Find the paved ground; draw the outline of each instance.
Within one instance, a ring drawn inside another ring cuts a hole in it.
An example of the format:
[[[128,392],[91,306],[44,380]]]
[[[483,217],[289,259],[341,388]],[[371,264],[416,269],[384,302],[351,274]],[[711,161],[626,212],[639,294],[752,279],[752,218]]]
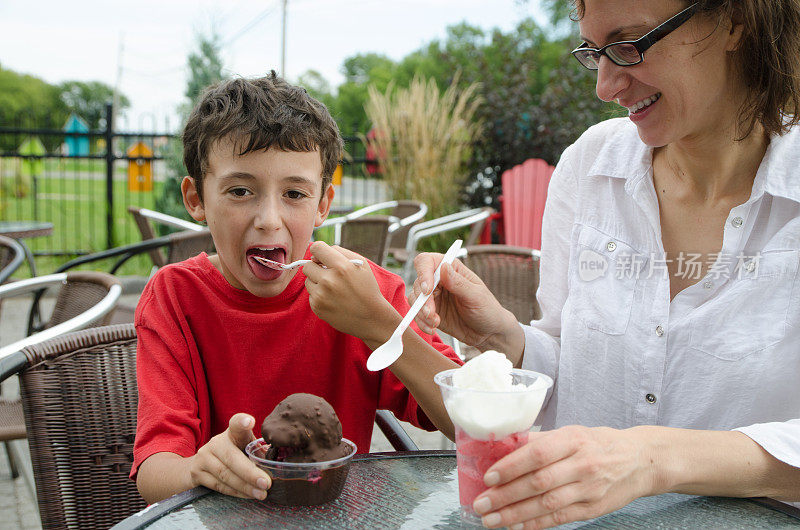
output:
[[[10,442],[21,469],[21,476],[12,480],[5,448],[0,447],[0,528],[19,529],[27,530],[41,528],[35,497],[35,489],[27,444],[25,440]],[[28,299],[11,299],[3,302],[0,330],[0,346],[10,343],[23,337],[27,325]],[[439,433],[430,433],[416,428],[409,424],[403,423],[405,429],[421,449],[432,449],[453,448],[452,444]],[[376,426],[370,452],[391,451],[391,446]],[[15,377],[2,384],[2,396],[13,397],[18,396],[18,385]]]

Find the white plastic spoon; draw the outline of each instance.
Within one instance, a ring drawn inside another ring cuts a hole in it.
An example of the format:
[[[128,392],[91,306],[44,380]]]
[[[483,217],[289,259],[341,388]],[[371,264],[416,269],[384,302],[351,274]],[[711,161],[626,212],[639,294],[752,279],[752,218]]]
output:
[[[369,371],[379,371],[389,366],[399,358],[403,351],[402,335],[433,292],[440,280],[440,271],[443,264],[448,264],[452,263],[461,247],[462,242],[460,239],[455,241],[447,251],[434,273],[433,280],[433,284],[430,293],[419,296],[387,342],[375,349],[369,357],[366,364]]]

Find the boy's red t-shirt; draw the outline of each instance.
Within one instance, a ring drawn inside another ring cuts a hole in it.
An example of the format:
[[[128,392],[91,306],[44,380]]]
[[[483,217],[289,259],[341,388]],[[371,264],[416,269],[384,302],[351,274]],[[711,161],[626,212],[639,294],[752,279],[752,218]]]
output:
[[[136,311],[135,322],[138,336],[137,367],[139,402],[132,479],[143,461],[156,452],[171,452],[188,458],[215,435],[225,430],[232,415],[242,411],[256,418],[255,435],[260,438],[260,424],[280,401],[291,393],[304,392],[321,396],[333,406],[342,424],[344,436],[357,444],[358,452],[368,452],[376,409],[390,409],[401,419],[428,430],[436,429],[401,382],[388,370],[369,372],[365,363],[371,351],[360,339],[338,331],[312,313],[301,268],[281,295],[265,299],[232,287],[204,254],[183,262],[161,268],[147,284]],[[403,316],[409,308],[401,278],[370,262],[382,294]],[[461,364],[453,350],[436,336],[424,335],[414,323],[411,327],[443,354]]]

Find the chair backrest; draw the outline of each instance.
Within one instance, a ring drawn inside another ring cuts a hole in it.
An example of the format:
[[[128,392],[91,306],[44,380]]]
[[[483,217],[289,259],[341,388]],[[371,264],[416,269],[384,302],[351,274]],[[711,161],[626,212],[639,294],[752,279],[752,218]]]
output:
[[[128,211],[132,215],[141,235],[143,241],[149,240],[158,237],[153,223],[160,225],[169,227],[172,231],[202,232],[206,230],[205,226],[159,212],[134,206],[129,206]],[[165,257],[160,249],[155,248],[148,251],[155,266],[160,267],[172,262],[179,261],[186,258],[170,261],[169,256]]]
[[[389,227],[398,220],[394,216],[370,215],[347,220],[340,225],[340,240],[339,245],[355,252],[378,264],[382,265],[385,258],[387,246],[390,234]]]
[[[388,252],[393,253],[401,249],[404,252],[410,228],[422,221],[428,210],[427,205],[419,201],[411,200],[398,200],[396,205],[392,211],[391,215],[400,219],[400,226],[392,232],[389,243]]]
[[[526,323],[541,318],[541,313],[536,297],[539,280],[539,252],[532,249],[502,245],[479,245],[465,247],[466,255],[461,259],[471,270],[477,274],[502,305],[513,313],[519,322]]]
[[[542,221],[549,182],[554,168],[541,159],[530,159],[506,171],[501,175],[502,189],[502,194],[501,198],[505,244],[535,249],[541,249],[541,237]]]
[[[121,285],[120,281],[110,274],[92,271],[76,271],[68,274],[66,279],[58,291],[54,307],[50,317],[43,329],[47,329],[67,321],[87,311],[104,299],[115,285]],[[105,325],[111,317],[110,313],[88,323],[86,327]]]
[[[413,261],[418,251],[419,242],[424,238],[449,231],[466,227],[470,227],[470,231],[464,243],[465,246],[476,244],[488,219],[494,211],[491,207],[484,207],[467,210],[418,223],[410,228],[405,250],[406,258],[403,270],[404,281],[408,284],[413,280]]]
[[[19,267],[23,262],[25,258],[25,253],[23,247],[16,240],[4,236],[0,236],[0,284],[5,283],[8,279]]]
[[[211,233],[207,228],[200,231],[195,231],[187,230],[170,234],[171,243],[167,246],[166,264],[179,262],[195,256],[202,252],[206,252],[210,254],[215,252],[214,242]]]
[[[24,349],[16,354],[24,363],[19,371],[20,387],[42,525],[46,528],[106,528],[147,506],[128,476],[131,468],[138,399],[136,380],[136,334],[132,324],[74,332]],[[18,365],[18,359],[8,358],[3,366],[3,378],[9,366]]]
[[[154,239],[156,236],[154,229],[148,218],[142,215],[140,208],[133,206],[129,206],[128,210],[132,215],[141,235],[143,241],[146,240]],[[149,253],[154,265],[160,267],[166,264],[165,259],[162,253],[159,249],[151,249]]]
[[[106,323],[122,292],[121,283],[113,276],[104,272],[82,271],[81,272],[59,273],[22,280],[0,286],[0,300],[10,297],[31,294],[35,294],[28,319],[28,336],[18,341],[0,348],[0,358],[8,353],[32,343],[39,342],[70,331]],[[45,322],[40,322],[39,300],[48,287],[57,289],[54,309]]]

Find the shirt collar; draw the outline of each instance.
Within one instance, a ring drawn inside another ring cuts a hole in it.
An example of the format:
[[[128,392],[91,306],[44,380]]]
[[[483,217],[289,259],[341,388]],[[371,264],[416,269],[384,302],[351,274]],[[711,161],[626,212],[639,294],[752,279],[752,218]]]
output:
[[[796,202],[800,203],[800,180],[797,176],[797,169],[800,165],[800,127],[796,126],[783,135],[773,135],[757,173],[754,183],[751,198],[755,198],[765,193],[775,196],[787,198]]]
[[[626,126],[617,128],[603,145],[591,167],[588,176],[601,176],[626,179],[626,191],[631,192],[641,180],[649,175],[652,165],[652,157],[653,149],[642,142],[639,138],[635,125],[626,118],[620,118],[627,122]],[[783,135],[774,135],[759,167],[753,187],[751,198],[755,198],[765,193],[786,198],[800,203],[800,178],[796,178],[796,171],[800,164],[800,126],[796,126]]]
[[[625,187],[629,192],[636,186],[641,179],[649,175],[652,164],[652,155],[653,149],[642,142],[639,138],[635,125],[627,118],[617,118],[626,122],[623,127],[615,127],[610,137],[605,141],[589,171],[588,176],[602,176],[627,180]]]

